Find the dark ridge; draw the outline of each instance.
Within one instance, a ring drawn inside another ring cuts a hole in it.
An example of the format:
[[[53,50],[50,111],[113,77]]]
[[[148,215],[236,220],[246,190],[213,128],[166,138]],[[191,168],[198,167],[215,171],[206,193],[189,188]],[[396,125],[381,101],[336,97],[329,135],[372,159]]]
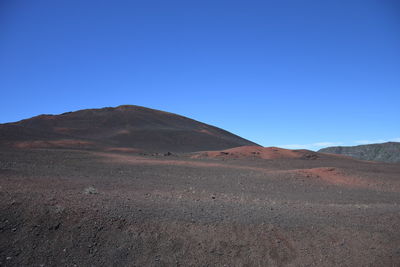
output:
[[[377,161],[393,163],[396,162],[400,162],[400,142],[386,142],[388,143],[374,144],[363,145],[353,146],[340,146],[324,148],[318,151],[319,152],[327,153],[338,154],[349,156],[359,159],[364,160]]]

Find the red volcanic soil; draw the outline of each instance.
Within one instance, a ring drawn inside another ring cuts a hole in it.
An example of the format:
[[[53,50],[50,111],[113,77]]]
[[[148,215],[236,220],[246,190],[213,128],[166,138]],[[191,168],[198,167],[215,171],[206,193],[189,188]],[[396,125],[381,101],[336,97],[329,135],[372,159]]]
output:
[[[104,149],[106,150],[104,151],[111,152],[116,152],[133,153],[142,153],[143,151],[139,149],[123,147],[109,147]]]
[[[214,158],[233,159],[248,158],[271,159],[279,159],[288,158],[286,159],[297,158],[314,159],[318,158],[318,153],[312,151],[306,150],[292,150],[275,147],[246,146],[239,147],[228,149],[221,151],[208,151],[196,153],[192,158]]]
[[[274,148],[242,147],[224,151],[222,160],[218,160],[221,151],[200,153],[194,158],[192,153],[151,153],[118,148],[107,151],[68,149],[0,149],[0,266],[400,266],[400,164],[372,163],[306,151],[296,151]]]
[[[46,141],[40,140],[32,141],[28,141],[10,142],[9,145],[14,148],[70,148],[68,149],[77,148],[83,149],[88,148],[93,148],[97,145],[93,142],[81,140],[71,140],[65,139],[67,140],[50,140]]]

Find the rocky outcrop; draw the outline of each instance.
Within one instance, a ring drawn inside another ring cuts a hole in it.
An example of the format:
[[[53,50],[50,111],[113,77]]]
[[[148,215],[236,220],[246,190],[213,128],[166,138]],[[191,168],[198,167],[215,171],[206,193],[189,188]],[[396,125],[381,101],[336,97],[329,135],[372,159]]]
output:
[[[388,143],[374,144],[363,145],[355,146],[344,146],[330,147],[319,150],[318,152],[327,153],[339,154],[353,157],[358,159],[365,160],[387,162],[400,162],[400,142],[386,142]]]

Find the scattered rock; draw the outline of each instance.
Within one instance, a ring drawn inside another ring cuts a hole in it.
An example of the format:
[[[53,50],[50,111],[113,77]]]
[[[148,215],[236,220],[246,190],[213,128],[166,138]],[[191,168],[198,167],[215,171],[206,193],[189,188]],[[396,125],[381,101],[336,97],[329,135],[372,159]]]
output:
[[[313,153],[314,154],[306,154],[304,155],[304,159],[310,160],[314,160],[319,158],[319,157],[318,155]]]
[[[49,227],[49,230],[58,230],[61,224],[59,221],[58,223],[57,223],[54,225]]]
[[[86,188],[84,190],[85,195],[86,194],[98,194],[98,192],[96,188],[92,186],[90,186]]]

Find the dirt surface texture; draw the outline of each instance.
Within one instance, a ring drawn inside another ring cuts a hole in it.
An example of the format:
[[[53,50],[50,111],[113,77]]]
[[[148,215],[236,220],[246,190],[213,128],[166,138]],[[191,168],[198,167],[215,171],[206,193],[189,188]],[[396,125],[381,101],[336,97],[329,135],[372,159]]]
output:
[[[132,150],[116,150],[104,151],[69,149],[1,149],[0,154],[0,266],[400,266],[400,164],[375,163],[308,151],[294,151],[275,148],[243,147],[215,152],[149,154]]]

